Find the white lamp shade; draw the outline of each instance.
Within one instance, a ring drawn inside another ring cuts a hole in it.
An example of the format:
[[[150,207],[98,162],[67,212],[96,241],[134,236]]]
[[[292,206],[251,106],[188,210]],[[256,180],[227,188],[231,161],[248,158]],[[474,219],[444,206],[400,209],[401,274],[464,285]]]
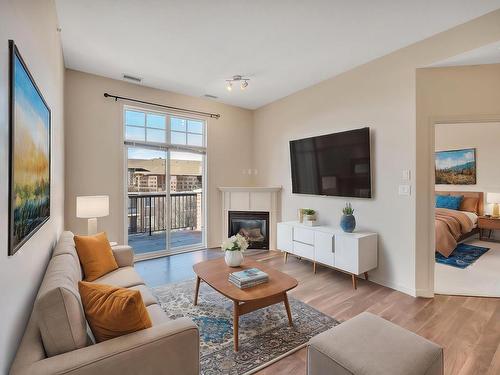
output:
[[[487,193],[487,202],[491,204],[500,203],[500,193]]]
[[[102,196],[78,196],[76,203],[76,216],[79,218],[94,218],[108,216],[109,214],[109,196],[104,195]]]

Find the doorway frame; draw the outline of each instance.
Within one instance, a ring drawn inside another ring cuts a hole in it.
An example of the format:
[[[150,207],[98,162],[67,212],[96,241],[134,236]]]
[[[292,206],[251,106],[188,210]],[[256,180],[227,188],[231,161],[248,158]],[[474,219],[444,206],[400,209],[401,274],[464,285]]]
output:
[[[427,218],[427,230],[429,234],[428,238],[427,249],[428,259],[427,266],[429,295],[419,295],[423,297],[434,297],[435,293],[435,287],[434,283],[435,279],[435,225],[434,221],[435,213],[435,203],[433,199],[435,192],[435,160],[434,156],[435,152],[435,133],[436,125],[441,124],[455,124],[478,123],[500,123],[500,114],[478,115],[447,115],[430,117],[426,124],[430,130],[428,139],[430,151],[428,167],[428,173],[429,183],[427,187],[428,191],[428,200],[427,204],[430,209],[430,214]]]

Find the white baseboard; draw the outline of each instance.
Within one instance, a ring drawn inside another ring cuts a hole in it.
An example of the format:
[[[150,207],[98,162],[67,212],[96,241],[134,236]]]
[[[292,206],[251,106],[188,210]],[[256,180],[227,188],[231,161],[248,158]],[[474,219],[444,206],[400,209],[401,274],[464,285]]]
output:
[[[372,281],[380,285],[396,290],[409,295],[413,297],[417,297],[417,291],[414,289],[398,284],[394,283],[390,281],[379,279],[370,275],[369,277],[369,281]]]
[[[434,297],[434,293],[432,290],[428,289],[417,289],[416,291],[416,295],[417,297],[428,298],[432,298]]]
[[[458,292],[455,290],[442,290],[436,291],[436,294],[446,295],[459,296],[465,296],[495,298],[499,298],[500,294],[479,292],[476,290],[467,290],[465,289]]]

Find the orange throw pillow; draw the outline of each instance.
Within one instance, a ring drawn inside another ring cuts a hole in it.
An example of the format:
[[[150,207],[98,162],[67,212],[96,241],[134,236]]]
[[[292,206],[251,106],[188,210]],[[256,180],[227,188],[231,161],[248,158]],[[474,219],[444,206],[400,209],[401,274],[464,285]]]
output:
[[[477,212],[479,198],[469,197],[464,197],[461,203],[460,210],[463,211],[473,212]]]
[[[100,342],[151,327],[152,325],[150,318],[139,291],[100,284],[84,282],[79,282],[78,285],[81,298],[86,317],[96,341]]]
[[[118,268],[118,267],[108,240],[106,234],[104,232],[91,236],[74,236],[74,240],[79,259],[83,269],[85,281],[93,281],[106,274]]]

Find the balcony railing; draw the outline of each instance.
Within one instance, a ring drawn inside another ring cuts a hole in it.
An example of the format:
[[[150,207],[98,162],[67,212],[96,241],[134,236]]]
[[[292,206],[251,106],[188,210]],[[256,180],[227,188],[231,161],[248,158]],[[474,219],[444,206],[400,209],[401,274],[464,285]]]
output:
[[[128,193],[128,234],[136,234],[140,233],[152,235],[153,232],[164,231],[168,229],[199,229],[201,218],[199,217],[201,212],[201,193],[192,192],[194,193],[170,193],[170,226],[167,226],[167,220],[165,216],[166,193]]]

